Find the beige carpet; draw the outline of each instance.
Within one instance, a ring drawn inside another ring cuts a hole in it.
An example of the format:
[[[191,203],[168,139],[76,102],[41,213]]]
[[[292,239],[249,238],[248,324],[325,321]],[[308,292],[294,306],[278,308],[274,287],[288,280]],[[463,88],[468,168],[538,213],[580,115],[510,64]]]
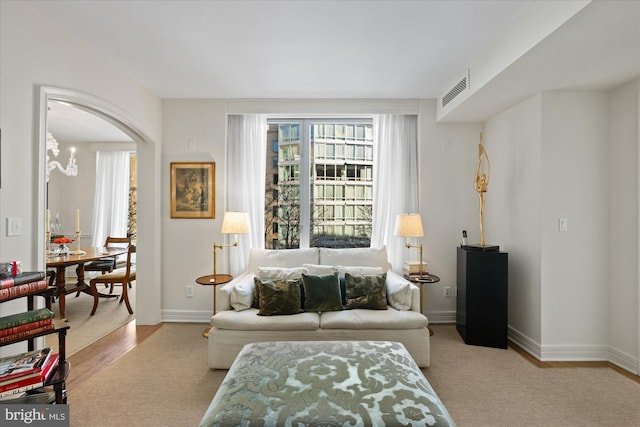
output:
[[[640,426],[640,385],[608,368],[538,368],[513,351],[463,345],[453,325],[433,325],[435,334],[432,338],[432,367],[422,370],[459,426]],[[227,371],[210,371],[207,366],[207,340],[201,337],[202,324],[173,324],[166,324],[140,345],[83,385],[69,392],[71,426],[197,426]]]
[[[129,314],[124,303],[119,303],[121,289],[118,285],[114,289],[114,294],[118,294],[118,298],[101,298],[96,313],[91,317],[90,313],[93,305],[93,297],[87,294],[82,293],[76,298],[75,293],[67,295],[65,301],[65,312],[70,328],[67,333],[66,345],[67,357],[73,354],[130,321],[135,319],[135,311],[136,289],[134,281],[133,287],[129,290],[129,300],[134,311],[134,315]],[[58,346],[57,334],[46,336],[46,345],[57,350]],[[52,308],[55,314],[55,319],[60,320],[59,305],[56,300]],[[100,292],[109,293],[105,288],[99,288]]]

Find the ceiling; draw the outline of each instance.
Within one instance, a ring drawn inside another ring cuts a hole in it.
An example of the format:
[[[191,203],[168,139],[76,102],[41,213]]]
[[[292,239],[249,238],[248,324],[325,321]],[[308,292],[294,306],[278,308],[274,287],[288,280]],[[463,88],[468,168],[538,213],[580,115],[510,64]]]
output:
[[[535,2],[526,0],[470,1],[353,1],[349,0],[249,1],[80,1],[52,0],[27,2],[71,36],[87,44],[161,98],[368,98],[409,99],[439,98],[452,82],[474,64],[483,59]],[[468,103],[486,114],[486,103],[509,102],[541,90],[576,87],[607,88],[640,74],[640,7],[629,15],[627,7],[601,18],[583,19],[572,26],[565,25],[531,50],[534,60],[523,54],[517,74],[505,72],[504,82],[495,77],[486,87],[495,89],[487,94],[481,91]],[[584,8],[596,10],[620,2],[601,1]],[[482,120],[481,115],[469,113],[457,119],[475,121]],[[563,81],[554,79],[557,66]]]

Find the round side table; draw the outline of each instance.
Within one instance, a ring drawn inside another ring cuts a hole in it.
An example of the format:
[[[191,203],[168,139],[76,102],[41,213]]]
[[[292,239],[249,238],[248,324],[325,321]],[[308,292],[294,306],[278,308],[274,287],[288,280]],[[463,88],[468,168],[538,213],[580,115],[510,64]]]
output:
[[[226,274],[215,274],[211,275],[202,276],[196,279],[196,283],[206,286],[213,286],[213,315],[217,314],[216,313],[216,286],[228,283],[233,279],[233,276]],[[208,337],[210,327],[204,330],[202,335],[205,337]]]
[[[423,296],[422,298],[423,286],[425,284],[436,283],[440,281],[439,277],[435,275],[427,273],[423,273],[422,277],[418,276],[411,276],[405,275],[404,278],[418,285],[420,290],[420,312],[423,313]],[[433,330],[430,328],[428,328],[430,335],[433,335]]]

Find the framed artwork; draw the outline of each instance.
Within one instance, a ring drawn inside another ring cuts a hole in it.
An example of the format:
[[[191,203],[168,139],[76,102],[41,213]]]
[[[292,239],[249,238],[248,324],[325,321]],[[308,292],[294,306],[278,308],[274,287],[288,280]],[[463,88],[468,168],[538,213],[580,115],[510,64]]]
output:
[[[171,218],[215,218],[215,163],[211,162],[171,162],[171,172],[170,187],[171,191],[170,202]]]

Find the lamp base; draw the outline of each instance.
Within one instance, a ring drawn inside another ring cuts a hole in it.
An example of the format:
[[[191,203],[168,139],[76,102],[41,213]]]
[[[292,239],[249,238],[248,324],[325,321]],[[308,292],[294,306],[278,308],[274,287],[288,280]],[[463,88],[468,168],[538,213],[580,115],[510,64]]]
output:
[[[495,252],[499,251],[499,246],[497,245],[489,245],[473,244],[471,245],[461,245],[462,248],[466,250],[474,251],[491,252]]]

